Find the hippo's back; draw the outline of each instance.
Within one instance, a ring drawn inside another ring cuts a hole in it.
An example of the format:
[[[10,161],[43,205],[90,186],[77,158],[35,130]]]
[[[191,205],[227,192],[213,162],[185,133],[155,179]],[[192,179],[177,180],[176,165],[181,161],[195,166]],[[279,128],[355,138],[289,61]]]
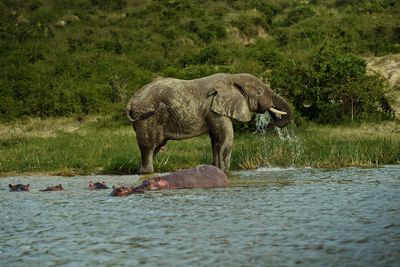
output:
[[[228,179],[225,173],[217,167],[209,165],[201,165],[195,168],[177,171],[168,175],[162,176],[161,179],[168,181],[170,189],[179,188],[209,188],[226,187],[228,184]]]

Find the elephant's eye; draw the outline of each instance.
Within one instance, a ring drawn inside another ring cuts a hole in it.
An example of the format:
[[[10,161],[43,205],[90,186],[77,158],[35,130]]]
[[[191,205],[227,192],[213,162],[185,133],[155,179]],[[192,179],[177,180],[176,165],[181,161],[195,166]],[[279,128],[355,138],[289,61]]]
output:
[[[262,90],[258,90],[257,93],[257,95],[262,95]]]

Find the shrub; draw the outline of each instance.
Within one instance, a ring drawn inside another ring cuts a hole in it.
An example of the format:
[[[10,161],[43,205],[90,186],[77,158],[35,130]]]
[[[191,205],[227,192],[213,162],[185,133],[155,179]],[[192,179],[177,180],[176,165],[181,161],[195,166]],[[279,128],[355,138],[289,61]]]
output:
[[[269,77],[274,88],[280,88],[281,93],[291,100],[297,111],[310,120],[322,123],[339,123],[345,121],[362,121],[382,119],[389,119],[393,117],[393,111],[389,104],[387,90],[383,81],[378,76],[370,76],[366,74],[366,61],[350,53],[345,53],[333,48],[328,47],[320,50],[312,55],[307,63],[292,61],[286,61],[270,73]]]
[[[270,69],[279,65],[282,59],[282,55],[276,47],[273,42],[269,42],[261,39],[258,39],[253,47],[252,46],[249,50],[250,57],[254,58],[256,60],[264,66],[265,68]]]
[[[310,7],[306,6],[305,7],[301,7],[291,10],[288,14],[286,18],[283,23],[285,27],[286,26],[290,26],[290,25],[298,23],[300,20],[311,17],[315,15],[315,13]]]
[[[254,22],[259,22],[256,17],[252,17],[247,15],[243,15],[243,14],[238,17],[232,21],[232,26],[236,27],[243,36],[249,37],[253,37],[257,35],[258,33],[258,25]]]
[[[400,52],[400,30],[397,17],[400,10],[399,1],[391,0],[359,1],[320,0],[312,2],[283,0],[215,1],[192,1],[188,0],[170,1],[157,0],[145,1],[107,0],[59,0],[55,1],[39,0],[0,0],[0,112],[2,119],[23,116],[57,116],[114,111],[117,106],[124,107],[127,97],[159,75],[190,79],[206,76],[218,72],[247,72],[258,76],[272,69],[275,86],[280,86],[302,115],[312,120],[331,123],[338,116],[345,120],[353,111],[354,119],[361,120],[390,113],[390,109],[382,82],[376,77],[366,77],[365,66],[356,55],[377,55]],[[334,51],[317,53],[321,43],[328,43],[332,47],[342,47]],[[243,38],[237,38],[236,34],[227,34],[226,28],[236,27]],[[367,88],[372,88],[379,94],[367,93]],[[66,22],[62,25],[57,23],[61,20]],[[352,104],[347,101],[353,97]]]

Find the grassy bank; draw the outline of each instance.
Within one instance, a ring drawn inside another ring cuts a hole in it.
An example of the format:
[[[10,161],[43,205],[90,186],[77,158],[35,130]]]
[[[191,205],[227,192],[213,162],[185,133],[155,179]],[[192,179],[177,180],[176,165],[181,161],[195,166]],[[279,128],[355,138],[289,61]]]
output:
[[[98,174],[135,174],[140,158],[133,131],[130,125],[120,122],[114,122],[109,118],[100,118],[90,117],[80,122],[72,118],[60,119],[31,119],[27,121],[0,125],[0,176],[44,173],[53,175]],[[325,168],[332,168],[350,166],[375,166],[385,164],[400,164],[400,122],[389,122],[384,124],[365,124],[351,127],[337,126],[321,126],[313,125],[300,128],[292,128],[287,132],[282,132],[284,140],[275,133],[269,133],[265,135],[255,135],[251,133],[236,133],[231,164],[231,170],[250,169],[265,166],[279,166],[284,167],[293,166],[302,167],[307,166]],[[179,141],[169,141],[165,151],[158,155],[155,162],[156,171],[162,172],[191,167],[201,164],[211,163],[212,159],[210,141],[206,135],[194,139]]]

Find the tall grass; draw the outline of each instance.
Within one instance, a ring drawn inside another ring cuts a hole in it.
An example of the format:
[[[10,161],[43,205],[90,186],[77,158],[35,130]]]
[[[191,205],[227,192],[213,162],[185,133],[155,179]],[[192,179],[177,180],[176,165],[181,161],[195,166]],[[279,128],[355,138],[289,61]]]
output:
[[[57,124],[53,119],[46,121],[41,120],[12,126],[4,125],[0,141],[0,175],[40,173],[64,175],[89,174],[129,174],[136,173],[140,159],[140,155],[131,126],[121,122],[114,122],[110,119],[92,119],[85,122],[77,122],[73,120],[68,120],[58,124],[64,126],[50,133],[46,123]],[[258,135],[246,132],[236,133],[233,149],[231,164],[231,170],[250,169],[268,166],[282,166],[333,168],[351,166],[375,166],[385,164],[400,164],[400,123],[393,122],[382,125],[374,125],[370,124],[354,127],[309,126],[302,128],[294,128],[290,130],[290,137],[283,140],[277,135],[273,133]],[[207,135],[191,139],[178,141],[169,141],[164,152],[159,153],[155,160],[155,171],[160,172],[166,172],[184,168],[188,168],[202,164],[212,164],[211,144]]]

